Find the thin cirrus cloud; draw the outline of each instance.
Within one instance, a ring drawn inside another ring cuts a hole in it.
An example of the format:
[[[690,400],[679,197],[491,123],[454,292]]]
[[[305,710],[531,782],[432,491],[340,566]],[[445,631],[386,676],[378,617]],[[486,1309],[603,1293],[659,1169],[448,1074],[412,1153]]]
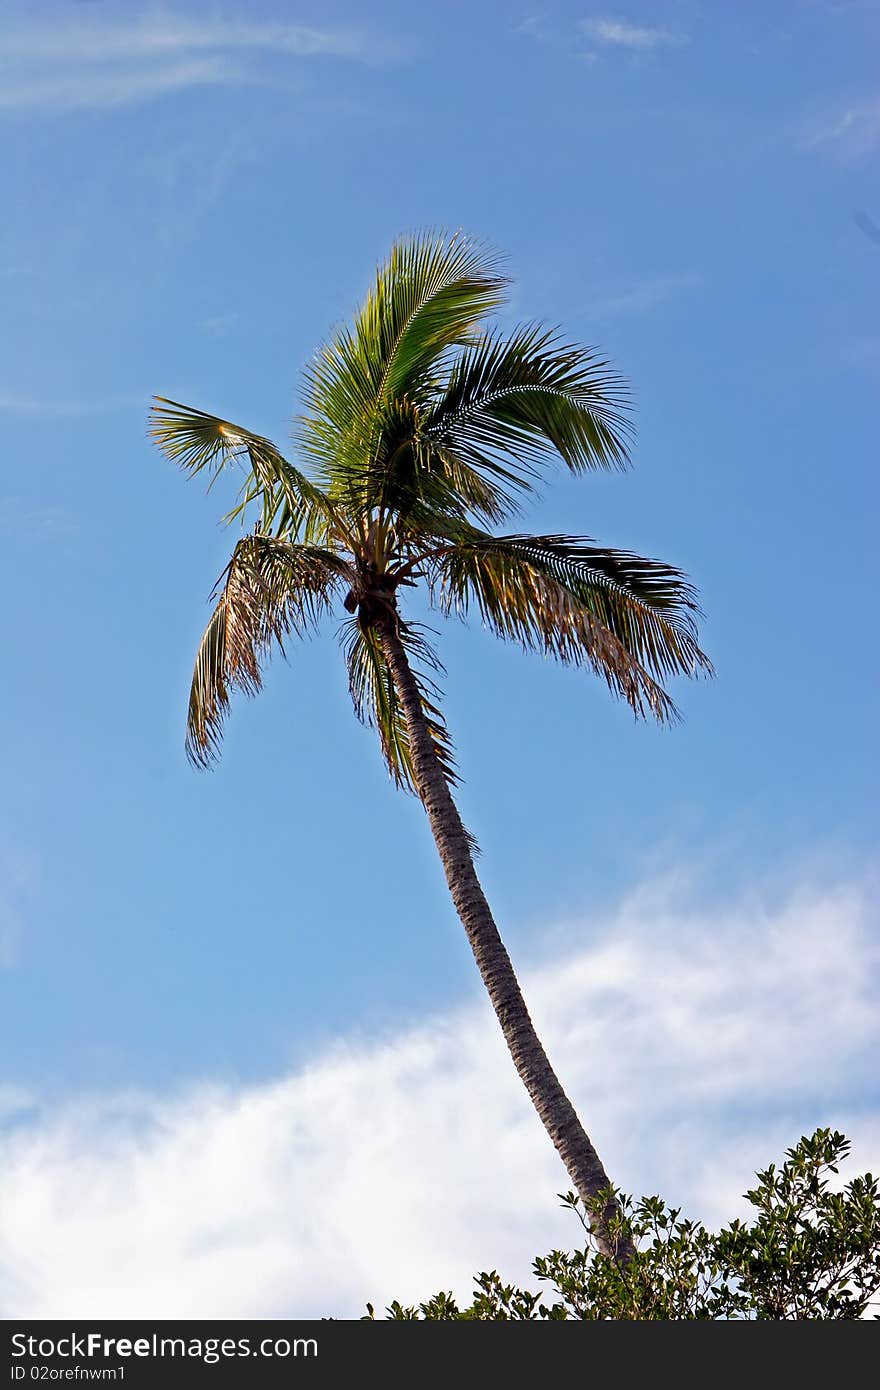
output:
[[[569,1183],[521,1090],[485,1003],[443,1014],[381,1039],[348,1038],[292,1073],[261,1085],[192,1084],[171,1095],[78,1095],[54,1105],[7,1087],[5,1136],[0,1141],[0,1313],[7,1318],[359,1316],[366,1301],[417,1300],[442,1287],[466,1297],[474,1271],[497,1266],[506,1276],[527,1281],[533,1254],[578,1243],[578,1229],[555,1198]],[[739,1213],[753,1173],[818,1124],[840,1127],[854,1140],[853,1164],[862,1171],[880,1160],[880,1105],[873,1090],[880,999],[874,897],[862,876],[830,884],[815,873],[719,907],[679,874],[642,887],[607,917],[571,923],[543,937],[543,961],[524,972],[526,991],[540,1031],[614,1178],[632,1191],[658,1191],[714,1225]]]
[[[650,276],[596,295],[587,305],[585,312],[590,318],[604,321],[624,317],[633,317],[646,314],[681,295],[700,288],[706,283],[704,277],[699,271],[687,271],[682,273]]]
[[[815,121],[806,131],[802,141],[808,148],[826,150],[844,161],[856,161],[871,157],[880,147],[880,96],[863,102],[855,102],[822,121]]]
[[[17,963],[21,931],[21,923],[20,916],[17,910],[4,895],[0,900],[0,969],[10,968]],[[0,528],[2,528],[2,519],[0,519]]]
[[[662,28],[638,25],[619,17],[606,16],[592,18],[581,21],[580,28],[583,34],[593,42],[604,47],[614,47],[636,52],[645,52],[666,47],[678,47],[688,42],[687,36]]]
[[[19,846],[9,846],[0,851],[0,970],[12,968],[18,964],[29,904],[33,888],[38,877],[38,860],[32,852]],[[0,534],[4,528],[5,510],[4,501],[0,498]],[[0,1082],[0,1119],[3,1111],[3,1100],[6,1089]]]
[[[54,397],[4,390],[0,390],[0,414],[31,416],[62,417],[78,417],[108,414],[137,407],[143,409],[145,400],[149,398],[149,392],[121,394],[96,398],[70,398]]]
[[[176,91],[211,85],[243,84],[261,80],[260,59],[334,59],[376,64],[398,55],[399,50],[390,42],[353,29],[313,27],[294,23],[200,20],[168,13],[139,16],[133,13],[101,24],[90,17],[78,23],[69,18],[56,24],[7,21],[0,29],[0,111],[64,111],[135,104]]]

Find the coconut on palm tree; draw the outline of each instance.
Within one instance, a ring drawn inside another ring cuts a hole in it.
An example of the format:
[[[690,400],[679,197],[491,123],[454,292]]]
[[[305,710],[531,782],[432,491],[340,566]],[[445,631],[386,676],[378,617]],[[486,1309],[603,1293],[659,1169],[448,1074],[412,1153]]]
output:
[[[517,1071],[579,1194],[587,1201],[610,1187],[606,1171],[545,1055],[474,867],[473,844],[455,805],[456,768],[436,682],[441,664],[422,627],[405,618],[400,590],[420,583],[441,614],[476,613],[500,637],[596,672],[636,715],[670,722],[677,711],[664,685],[668,678],[712,670],[697,641],[695,592],[680,571],[659,561],[597,545],[587,537],[501,532],[555,460],[575,474],[626,467],[631,437],[624,384],[596,351],[566,343],[542,326],[527,325],[505,334],[485,325],[504,300],[506,283],[491,252],[467,237],[428,234],[396,243],[351,326],[338,330],[307,367],[294,467],[269,440],[225,419],[157,397],[151,432],[167,456],[193,474],[239,464],[245,469],[242,493],[228,520],[253,519],[218,583],[214,610],[197,653],[189,704],[186,747],[193,762],[204,766],[216,755],[232,691],[258,692],[269,652],[312,628],[338,604],[351,616],[342,623],[342,643],[355,713],[377,731],[388,770],[398,785],[416,792],[425,807],[450,890]]]

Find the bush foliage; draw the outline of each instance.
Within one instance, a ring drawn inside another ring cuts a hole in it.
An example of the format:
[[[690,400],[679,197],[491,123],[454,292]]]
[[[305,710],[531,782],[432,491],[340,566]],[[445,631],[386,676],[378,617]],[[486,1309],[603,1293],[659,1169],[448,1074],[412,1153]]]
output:
[[[477,1275],[472,1303],[461,1308],[451,1293],[439,1293],[415,1307],[392,1302],[385,1315],[390,1320],[532,1320],[543,1319],[634,1320],[712,1319],[731,1320],[859,1319],[872,1313],[880,1286],[880,1195],[877,1181],[869,1172],[844,1184],[832,1181],[851,1146],[842,1133],[820,1129],[788,1151],[784,1163],[757,1173],[757,1185],[745,1194],[754,1212],[748,1221],[734,1220],[715,1235],[656,1196],[635,1201],[619,1192],[620,1211],[615,1232],[619,1249],[629,1234],[636,1252],[628,1262],[611,1260],[598,1252],[589,1219],[605,1209],[606,1193],[587,1206],[572,1192],[560,1196],[582,1224],[585,1242],[571,1253],[555,1250],[533,1262],[533,1273],[543,1289],[536,1293],[504,1282],[496,1271]],[[374,1306],[367,1304],[367,1318],[375,1317]]]

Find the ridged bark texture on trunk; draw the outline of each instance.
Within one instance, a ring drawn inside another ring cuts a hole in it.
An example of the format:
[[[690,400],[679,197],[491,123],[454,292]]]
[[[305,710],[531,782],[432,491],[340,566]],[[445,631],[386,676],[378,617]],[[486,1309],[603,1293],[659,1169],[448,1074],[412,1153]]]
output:
[[[535,1030],[507,952],[478,879],[466,832],[439,763],[423,712],[420,694],[398,632],[396,616],[390,611],[375,621],[383,651],[397,688],[405,714],[414,775],[442,861],[453,902],[461,920],[515,1066],[545,1128],[582,1199],[588,1200],[611,1185],[605,1169],[551,1066]],[[605,1219],[594,1226],[594,1235],[603,1253],[625,1264],[632,1250],[628,1242],[618,1241],[613,1247],[604,1222],[617,1210],[613,1202],[606,1208]]]

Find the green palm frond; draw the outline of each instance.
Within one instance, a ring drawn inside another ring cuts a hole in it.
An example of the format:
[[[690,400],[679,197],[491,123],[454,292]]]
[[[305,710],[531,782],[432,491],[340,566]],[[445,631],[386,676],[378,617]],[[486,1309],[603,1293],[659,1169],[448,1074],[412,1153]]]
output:
[[[499,521],[519,509],[519,477],[495,460],[490,475],[476,467],[459,452],[428,434],[424,428],[425,414],[406,400],[389,402],[381,408],[381,425],[371,463],[362,465],[352,481],[362,508],[393,516],[407,528],[422,529],[431,516],[441,524],[446,517],[465,519],[469,514],[482,521]]]
[[[426,560],[433,592],[443,610],[465,616],[473,603],[486,624],[499,635],[573,665],[590,664],[638,715],[652,714],[660,723],[676,717],[675,705],[660,683],[673,675],[711,674],[711,664],[698,645],[694,618],[698,611],[693,590],[683,573],[660,562],[629,553],[595,547],[587,539],[558,536],[491,536],[467,527],[467,534]]]
[[[499,523],[514,516],[521,510],[524,494],[537,480],[537,473],[528,472],[531,481],[526,481],[521,463],[509,466],[499,457],[476,453],[455,440],[445,440],[434,435],[425,435],[422,442],[423,454],[432,460],[432,468],[458,500],[460,515],[469,515],[478,522]]]
[[[165,455],[192,476],[206,469],[211,478],[211,485],[225,467],[244,461],[246,472],[241,501],[226,517],[227,523],[242,516],[253,501],[261,505],[260,530],[266,534],[272,531],[310,543],[326,541],[332,532],[342,530],[340,520],[325,494],[282,456],[271,441],[229,421],[157,396],[151,411],[150,435]]]
[[[407,398],[388,400],[375,413],[375,430],[369,449],[354,451],[355,465],[338,469],[330,490],[335,506],[350,515],[393,517],[397,528],[430,529],[431,520],[454,516],[464,519],[469,512],[481,520],[500,520],[516,507],[512,488],[503,488],[504,470],[499,466],[490,482],[466,461],[423,432],[424,413]]]
[[[378,268],[375,283],[351,327],[342,327],[321,350],[305,373],[305,412],[299,419],[299,441],[304,454],[312,460],[332,495],[341,488],[347,496],[363,470],[374,467],[383,436],[383,408],[390,402],[408,401],[412,406],[427,406],[448,375],[448,351],[472,341],[477,324],[503,302],[505,281],[497,272],[497,258],[483,245],[462,235],[427,234],[396,243],[387,262]]]
[[[342,624],[341,641],[348,671],[350,691],[356,715],[361,722],[377,731],[388,771],[396,784],[412,792],[416,791],[404,711],[376,629],[372,627],[364,628],[354,619]],[[400,631],[421,696],[424,715],[444,775],[451,786],[457,784],[457,773],[451,741],[439,703],[442,697],[438,685],[427,673],[442,674],[442,666],[430,645],[412,625],[402,625]]]
[[[467,344],[476,326],[505,301],[506,279],[498,274],[498,257],[486,246],[459,233],[450,236],[429,233],[395,243],[387,263],[378,269],[375,283],[354,323],[354,335],[370,357],[372,377],[378,381],[378,399],[424,397],[436,360],[450,348]]]
[[[218,756],[224,720],[234,688],[252,696],[262,688],[261,664],[274,644],[284,651],[284,639],[291,634],[302,636],[316,625],[340,586],[351,582],[353,570],[331,550],[294,545],[255,533],[240,540],[215,590],[216,606],[201,641],[194,668],[188,709],[186,749],[191,762],[204,767]]]
[[[495,332],[463,350],[452,369],[448,383],[425,425],[425,435],[499,488],[512,503],[516,493],[532,490],[549,455],[558,454],[574,473],[627,466],[632,428],[626,415],[627,393],[623,380],[591,350],[564,345],[554,333],[539,326],[523,326],[507,338]]]
[[[359,482],[363,506],[384,518],[393,518],[397,531],[415,531],[426,524],[429,530],[445,518],[465,520],[468,511],[482,503],[485,508],[494,507],[494,494],[479,476],[454,462],[453,468],[447,467],[438,449],[421,434],[419,415],[407,402],[392,402],[383,408],[383,431],[373,465],[362,470]]]

